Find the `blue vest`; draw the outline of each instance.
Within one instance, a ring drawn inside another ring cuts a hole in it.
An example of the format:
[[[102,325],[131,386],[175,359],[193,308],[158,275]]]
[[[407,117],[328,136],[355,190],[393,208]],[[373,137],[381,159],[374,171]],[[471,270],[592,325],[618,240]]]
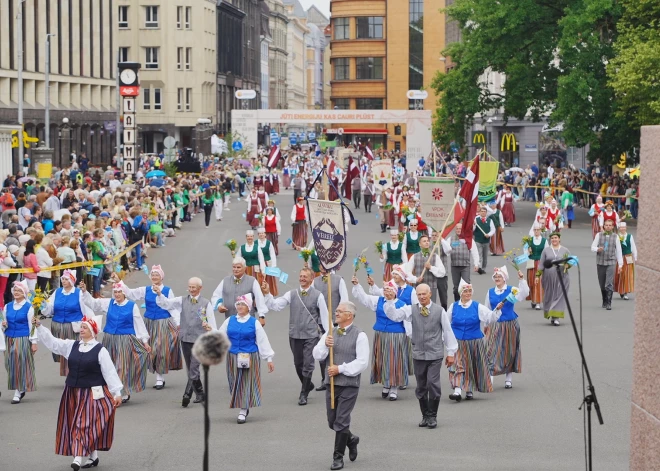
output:
[[[513,303],[504,300],[511,293],[512,287],[508,285],[503,293],[499,295],[495,293],[495,288],[491,288],[489,291],[489,301],[492,309],[500,303],[504,301],[504,304],[501,311],[502,312],[501,316],[497,322],[501,322],[510,321],[515,319],[519,316],[514,312]]]
[[[404,304],[409,306],[412,305],[412,294],[413,290],[412,286],[408,285],[407,285],[402,289],[398,288],[397,293],[397,299],[403,302]]]
[[[145,312],[144,317],[151,320],[155,320],[166,319],[170,317],[170,313],[166,310],[157,305],[156,300],[157,297],[150,286],[145,288],[145,305],[146,309]],[[164,297],[167,298],[170,291],[169,287],[164,286],[161,291]]]
[[[30,327],[28,320],[28,313],[31,306],[30,302],[25,302],[21,308],[17,310],[14,309],[14,303],[13,301],[6,305],[6,319],[8,327],[5,331],[5,336],[13,338],[22,337],[29,337]]]
[[[129,300],[124,306],[117,305],[113,299],[108,308],[106,324],[104,330],[105,333],[116,335],[135,335],[135,331],[133,321],[133,310],[135,303]]]
[[[258,348],[256,336],[256,325],[257,319],[254,317],[250,317],[246,322],[242,323],[237,320],[236,315],[230,317],[227,328],[227,335],[231,343],[230,353],[234,354],[243,353],[251,353],[258,352]]]
[[[376,310],[376,321],[373,327],[373,330],[381,332],[394,333],[405,333],[405,329],[402,321],[398,322],[393,321],[387,317],[384,311],[385,297],[379,297],[379,298]],[[404,302],[396,299],[395,306],[398,309],[406,305]]]
[[[60,323],[68,323],[81,321],[83,317],[83,313],[80,304],[80,290],[75,287],[73,293],[66,295],[63,294],[63,288],[59,288],[56,292],[54,302],[54,312],[53,321]]]
[[[103,347],[99,342],[89,351],[82,354],[79,350],[80,341],[75,341],[68,359],[68,366],[69,372],[66,379],[66,385],[75,388],[89,388],[97,386],[105,386],[106,383],[103,377],[99,360],[99,353]]]
[[[469,308],[463,308],[460,304],[460,302],[455,302],[453,306],[451,326],[457,340],[470,340],[483,338],[484,336],[480,326],[480,321],[478,312],[479,306],[478,302],[473,301]]]

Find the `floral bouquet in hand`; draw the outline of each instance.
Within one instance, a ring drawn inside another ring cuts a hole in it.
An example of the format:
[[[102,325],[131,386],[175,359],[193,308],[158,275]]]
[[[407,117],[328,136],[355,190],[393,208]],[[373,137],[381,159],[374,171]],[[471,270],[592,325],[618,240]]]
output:
[[[382,256],[383,245],[384,245],[382,241],[376,241],[375,244],[376,253],[380,256],[378,257]]]
[[[314,252],[314,249],[306,248],[302,248],[300,251],[300,255],[299,255],[304,261],[304,262],[308,263],[310,258]]]
[[[512,287],[510,294],[506,297],[505,301],[509,302],[513,304],[517,303],[519,301],[517,297],[518,293],[519,293],[519,289],[515,287]]]
[[[566,274],[571,267],[576,265],[580,262],[576,256],[569,256],[568,254],[564,254],[564,258],[565,262],[563,266],[563,273]]]
[[[366,267],[364,268],[368,268],[368,263],[365,255],[366,247],[361,253],[354,258],[353,263],[354,273],[356,274],[362,265]]]
[[[522,239],[522,244],[523,246],[526,245],[529,247],[531,247],[533,239],[533,237],[529,236],[524,236]]]
[[[41,320],[46,319],[41,313],[43,307],[51,294],[50,292],[42,292],[40,288],[36,288],[35,292],[31,292],[29,296],[29,300],[33,307],[34,311],[34,316]],[[33,336],[36,326],[33,325],[29,336]]]
[[[408,206],[404,206],[401,210],[402,217],[403,216],[406,220],[411,215],[415,213],[409,209],[411,208],[406,207]]]
[[[204,323],[208,323],[208,319],[206,311],[206,307],[204,306],[205,307],[200,307],[197,313],[198,318]]]
[[[404,238],[405,238],[405,234],[404,232],[400,232],[398,235],[398,238],[399,242],[403,242]]]
[[[518,248],[514,248],[504,254],[504,259],[511,263],[514,268],[516,271],[520,271],[520,269],[518,263],[517,264],[516,259],[520,254],[521,256],[521,250]]]
[[[389,203],[385,204],[382,208],[385,212],[386,211],[393,209],[393,205]]]
[[[235,256],[237,245],[235,239],[230,239],[224,244],[227,248],[231,249],[230,250],[233,258]]]

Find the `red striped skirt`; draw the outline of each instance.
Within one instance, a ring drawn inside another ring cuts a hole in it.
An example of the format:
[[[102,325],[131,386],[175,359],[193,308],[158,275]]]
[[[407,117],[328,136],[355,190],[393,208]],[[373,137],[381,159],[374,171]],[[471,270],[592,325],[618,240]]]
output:
[[[535,283],[536,273],[539,268],[539,262],[537,259],[534,263],[534,269],[527,269],[527,280],[530,290],[530,294],[526,299],[535,304],[541,304],[543,300],[543,291],[542,284],[539,280],[538,284]]]
[[[390,262],[385,262],[384,271],[383,281],[386,282],[390,281],[392,278],[392,271],[394,264],[388,263]]]
[[[51,332],[55,338],[66,340],[77,340],[78,336],[74,331],[71,323],[61,323],[53,321],[51,323]],[[62,356],[53,354],[54,361],[60,363],[60,376],[66,377],[68,374],[68,361]]]
[[[60,403],[57,426],[55,452],[59,455],[88,457],[92,451],[109,451],[113,443],[115,410],[112,403],[112,397],[107,386],[103,386],[105,397],[97,400],[93,399],[91,388],[71,388],[66,385]]]
[[[152,350],[148,367],[151,373],[166,374],[171,370],[181,370],[183,366],[182,362],[181,347],[179,336],[179,329],[174,322],[172,318],[153,320],[145,317],[145,324],[150,336],[150,345]]]
[[[626,256],[624,254],[623,259],[623,266],[620,275],[617,268],[615,274],[615,278],[614,285],[617,292],[622,295],[625,294],[633,293],[634,291],[635,266],[633,262],[629,264],[626,260]]]
[[[485,393],[492,392],[492,383],[490,378],[489,363],[486,344],[483,338],[470,340],[458,340],[458,349],[455,355],[455,362],[449,369],[449,376],[450,382],[453,388],[458,387],[466,391],[472,391],[475,389],[480,392]]]
[[[502,212],[503,218],[505,223],[510,224],[516,221],[515,215],[515,211],[513,202],[505,202],[502,208]]]
[[[280,192],[280,188],[279,179],[274,179],[273,181],[272,192],[273,194],[277,194]]]
[[[272,245],[273,244],[276,256],[279,255],[278,242],[278,237],[279,239],[277,232],[266,232],[266,239],[270,241]]]
[[[497,255],[502,255],[505,251],[503,239],[503,232],[500,228],[496,229],[495,237],[491,237],[490,242],[490,250],[492,254]]]
[[[371,363],[371,369],[370,384],[380,383],[387,388],[392,387],[407,386],[410,373],[410,363],[409,359],[410,355],[410,343],[405,333],[392,333],[375,331],[374,336]]]
[[[36,383],[34,361],[34,357],[31,351],[31,343],[28,337],[6,337],[5,366],[7,371],[8,389],[26,392],[37,391]]]
[[[599,223],[599,219],[597,215],[593,217],[592,218],[592,241],[600,231]]]
[[[509,321],[497,322],[493,325],[489,327],[487,342],[489,363],[491,374],[495,376],[510,373],[521,373],[520,327],[517,318]]]
[[[282,181],[285,188],[286,189],[290,188],[291,178],[289,174],[283,174],[282,177]]]
[[[294,244],[299,247],[307,247],[308,236],[307,221],[297,221],[293,224],[292,239]]]
[[[134,335],[127,334],[123,335],[115,335],[104,333],[102,341],[102,345],[107,349],[116,368],[124,389],[124,394],[129,394],[133,392],[140,392],[145,389],[148,365],[150,357],[141,341]]]

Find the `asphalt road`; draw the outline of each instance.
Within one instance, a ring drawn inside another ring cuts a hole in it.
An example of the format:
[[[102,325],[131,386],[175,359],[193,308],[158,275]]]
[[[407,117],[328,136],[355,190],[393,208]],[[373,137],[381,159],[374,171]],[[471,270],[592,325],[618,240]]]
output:
[[[414,381],[395,403],[380,399],[380,385],[369,385],[369,371],[362,375],[362,386],[350,429],[361,437],[357,462],[346,461],[346,469],[365,470],[439,469],[578,470],[584,467],[583,416],[579,408],[583,398],[579,355],[568,319],[555,328],[526,302],[517,308],[522,329],[523,374],[514,376],[514,389],[504,390],[503,377],[497,377],[494,394],[475,394],[474,402],[450,402],[447,373],[442,374],[443,395],[436,430],[418,429],[420,414],[414,394]],[[329,469],[335,435],[326,427],[324,393],[311,392],[308,406],[297,406],[299,387],[288,344],[288,310],[268,316],[266,329],[275,353],[275,372],[262,375],[263,406],[252,410],[246,425],[236,425],[237,410],[228,409],[229,395],[224,364],[212,369],[210,395],[211,433],[211,469],[277,470],[302,470]],[[577,271],[572,271],[570,297],[577,316],[582,311],[585,350],[606,425],[597,425],[594,416],[594,469],[620,471],[628,468],[631,376],[634,301],[613,300],[613,311],[601,310],[594,257],[589,251],[591,233],[587,213],[581,209],[573,229],[564,231],[563,243],[582,262],[582,292],[580,297]],[[168,470],[201,469],[203,448],[203,410],[200,404],[184,409],[179,405],[186,380],[183,370],[168,375],[166,388],[160,392],[151,388],[155,376],[149,375],[147,391],[134,395],[117,413],[113,450],[100,453],[100,466],[105,470]],[[24,469],[67,470],[72,459],[54,455],[54,441],[58,406],[64,382],[44,346],[37,355],[38,392],[28,394],[21,405],[10,405],[12,392],[4,390],[0,403],[0,470]],[[187,278],[199,275],[205,282],[203,294],[209,297],[221,279],[232,271],[230,252],[222,244],[231,237],[241,240],[247,226],[241,217],[246,204],[233,202],[223,221],[205,229],[202,214],[166,242],[168,247],[150,250],[148,263],[161,263],[166,273],[165,281],[177,295],[185,294]],[[357,210],[358,225],[350,228],[348,240],[350,258],[367,246],[367,257],[378,271],[379,263],[373,248],[374,240],[389,238],[380,234],[376,215]],[[505,231],[505,248],[519,247],[522,235],[528,232],[535,210],[529,202],[517,205],[518,223]],[[295,286],[302,259],[282,242],[278,265],[290,275],[291,287]],[[277,196],[283,220],[283,241],[290,236],[289,216],[292,195]],[[475,297],[481,303],[492,282],[490,275],[474,275]],[[361,307],[355,322],[371,337],[374,314]],[[148,278],[141,272],[130,275],[129,286],[148,284]],[[499,257],[489,259],[489,271],[505,262]],[[349,265],[340,272],[349,284],[352,270]],[[364,283],[364,270],[358,275]],[[0,370],[0,382],[6,378]]]

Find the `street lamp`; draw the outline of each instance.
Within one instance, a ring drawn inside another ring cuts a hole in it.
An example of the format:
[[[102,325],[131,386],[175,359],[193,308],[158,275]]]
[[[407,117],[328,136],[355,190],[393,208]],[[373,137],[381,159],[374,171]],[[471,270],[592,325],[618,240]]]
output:
[[[49,86],[50,64],[50,38],[57,35],[53,33],[48,33],[46,36],[46,59],[45,82],[45,140],[47,148],[50,148],[50,93]]]
[[[24,150],[23,127],[24,123],[23,112],[23,70],[24,66],[23,55],[24,51],[23,50],[23,30],[22,3],[26,0],[18,0],[18,12],[16,16],[16,22],[18,41],[17,53],[18,65],[18,95],[17,99],[18,103],[18,124],[20,125],[21,129],[18,134],[19,148],[19,165],[21,165],[24,157]]]

